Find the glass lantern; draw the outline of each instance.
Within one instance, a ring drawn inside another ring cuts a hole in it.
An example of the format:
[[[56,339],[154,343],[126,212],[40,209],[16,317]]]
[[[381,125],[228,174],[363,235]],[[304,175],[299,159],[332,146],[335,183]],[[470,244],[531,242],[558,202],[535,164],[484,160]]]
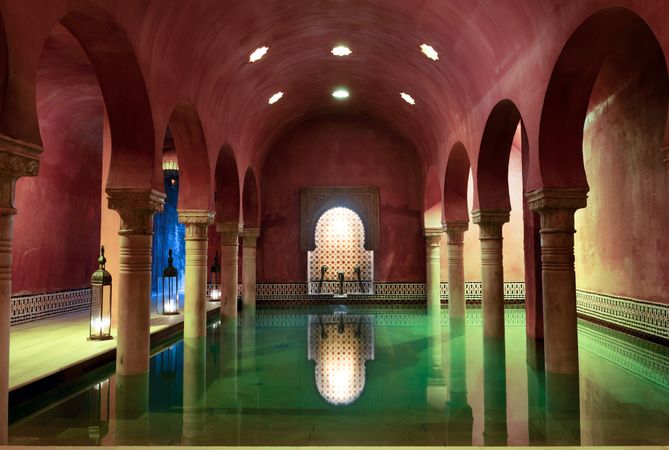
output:
[[[162,310],[160,313],[164,315],[174,315],[179,314],[178,307],[178,271],[173,265],[172,249],[169,249],[168,256],[168,266],[164,269],[162,279]]]
[[[210,282],[209,301],[214,302],[220,302],[221,297],[220,282],[220,269],[217,251],[212,265],[210,269]]]
[[[112,296],[112,278],[110,273],[105,269],[106,259],[104,255],[104,246],[101,246],[100,255],[98,259],[99,267],[93,274],[91,278],[91,294],[90,311],[89,340],[105,340],[112,339],[111,332]]]
[[[98,446],[102,439],[108,434],[109,428],[110,396],[110,383],[109,379],[105,379],[94,386],[89,392],[89,419],[88,434],[90,439],[94,440]]]

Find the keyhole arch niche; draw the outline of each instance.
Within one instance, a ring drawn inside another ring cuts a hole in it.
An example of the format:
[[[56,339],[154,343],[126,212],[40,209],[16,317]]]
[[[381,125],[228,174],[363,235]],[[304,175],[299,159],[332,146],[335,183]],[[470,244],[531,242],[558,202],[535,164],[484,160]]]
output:
[[[379,191],[377,187],[344,187],[306,187],[301,189],[301,249],[307,253],[307,277],[309,294],[332,294],[339,291],[338,272],[344,272],[344,293],[349,294],[357,293],[372,294],[374,290],[373,282],[374,278],[374,252],[379,250]],[[357,276],[353,269],[359,265],[361,269],[362,287],[358,281]],[[325,264],[328,268],[322,284],[320,282],[321,268]],[[328,263],[323,264],[326,253]]]

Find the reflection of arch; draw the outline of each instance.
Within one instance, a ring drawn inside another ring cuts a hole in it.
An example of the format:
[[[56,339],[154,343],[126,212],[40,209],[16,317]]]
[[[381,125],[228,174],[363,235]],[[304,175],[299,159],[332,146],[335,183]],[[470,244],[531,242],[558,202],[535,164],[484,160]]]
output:
[[[60,19],[60,23],[65,26],[77,40],[87,55],[95,72],[104,100],[112,138],[112,157],[106,188],[153,188],[162,192],[162,176],[159,157],[157,163],[153,121],[148,96],[142,74],[129,40],[125,34],[105,12],[88,7],[72,10]]]
[[[445,222],[468,222],[469,218],[469,210],[467,202],[467,196],[468,182],[470,171],[470,161],[466,150],[462,143],[457,142],[452,148],[448,158],[445,175],[444,194],[443,198],[444,206],[444,218]]]
[[[509,159],[515,133],[520,121],[523,135],[523,144],[527,141],[522,123],[521,115],[512,101],[508,100],[501,100],[492,110],[486,124],[481,144],[476,171],[475,195],[474,200],[474,209],[510,211],[511,207],[509,195],[508,178]],[[526,145],[520,150],[526,153]],[[528,170],[525,166],[524,171]]]
[[[254,171],[250,166],[246,172],[244,179],[242,198],[242,209],[244,225],[246,227],[250,227],[255,228],[259,227],[259,201],[257,183]]]
[[[315,250],[315,229],[318,219],[324,213],[334,207],[346,207],[356,212],[363,222],[365,230],[365,250],[379,250],[379,191],[377,187],[309,187],[300,189],[301,199],[301,219],[300,240],[302,251]]]
[[[179,210],[193,209],[208,210],[210,206],[210,175],[208,154],[204,134],[200,120],[192,104],[185,101],[179,101],[175,107],[169,119],[169,125],[176,149],[180,172]]]
[[[236,161],[231,146],[225,145],[220,149],[215,170],[216,202],[216,220],[218,223],[231,222],[238,223],[240,218],[240,204],[239,181]]]
[[[659,54],[663,54],[657,40],[652,31],[642,18],[632,11],[624,8],[614,7],[601,10],[589,17],[573,33],[565,45],[554,67],[544,100],[539,133],[538,162],[544,188],[588,188],[582,154],[583,128],[593,86],[604,62],[616,49],[621,42],[628,40],[640,41],[645,40],[658,48]],[[538,180],[532,180],[532,186],[538,185]],[[666,61],[663,67],[666,80]]]

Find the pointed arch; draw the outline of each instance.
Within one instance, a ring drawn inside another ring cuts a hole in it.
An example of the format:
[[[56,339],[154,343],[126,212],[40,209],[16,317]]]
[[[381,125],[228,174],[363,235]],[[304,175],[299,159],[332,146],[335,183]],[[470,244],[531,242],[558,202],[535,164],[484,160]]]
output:
[[[250,166],[246,171],[244,179],[242,195],[242,212],[245,227],[249,227],[256,228],[260,226],[259,207],[259,199],[257,181],[255,173]]]
[[[215,184],[216,192],[215,197],[216,219],[218,223],[230,222],[239,223],[240,219],[240,186],[237,165],[234,153],[231,147],[226,144],[219,151],[215,171]]]
[[[457,142],[450,151],[446,167],[443,199],[444,207],[444,218],[445,222],[455,221],[462,222],[468,222],[469,218],[469,210],[467,197],[468,183],[471,167],[468,154],[464,146],[461,142]]]

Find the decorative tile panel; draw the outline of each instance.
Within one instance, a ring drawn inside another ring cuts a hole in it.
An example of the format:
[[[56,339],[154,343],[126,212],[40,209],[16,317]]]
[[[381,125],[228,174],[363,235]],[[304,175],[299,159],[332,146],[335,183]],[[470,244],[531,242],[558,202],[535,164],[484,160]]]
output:
[[[88,310],[91,299],[91,291],[89,287],[85,289],[81,289],[12,297],[10,302],[11,310],[10,323],[13,325],[56,316],[82,310]]]
[[[665,305],[628,298],[595,293],[581,290],[577,290],[576,294],[578,314],[587,319],[592,319],[598,322],[615,327],[632,334],[638,334],[644,337],[658,338],[664,342],[669,342],[669,305]]]

